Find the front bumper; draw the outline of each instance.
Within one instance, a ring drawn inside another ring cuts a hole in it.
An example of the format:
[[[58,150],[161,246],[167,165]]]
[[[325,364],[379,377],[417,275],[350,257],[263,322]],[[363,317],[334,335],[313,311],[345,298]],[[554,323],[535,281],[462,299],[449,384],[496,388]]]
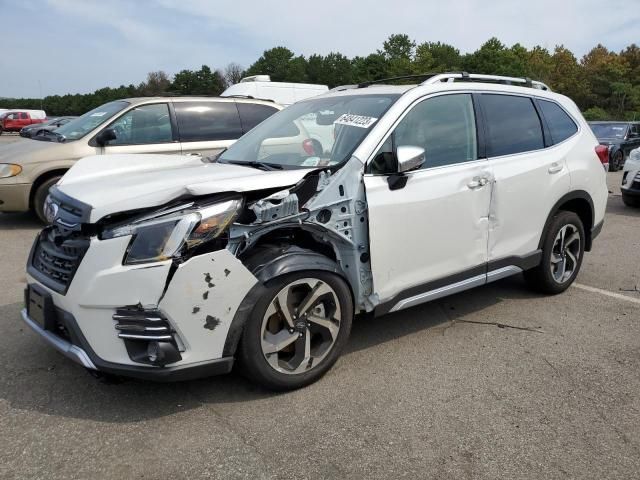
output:
[[[186,365],[170,367],[146,367],[118,364],[107,362],[99,358],[87,343],[73,317],[64,313],[62,321],[72,337],[84,345],[78,346],[50,331],[43,328],[29,317],[26,308],[21,311],[22,319],[43,341],[71,360],[90,370],[116,375],[155,381],[181,381],[216,375],[229,373],[233,367],[234,357],[229,357]]]
[[[31,184],[14,184],[10,183],[8,184],[0,184],[0,212],[20,212],[29,210],[29,197],[31,188]]]
[[[42,327],[24,312],[23,319],[41,338],[66,356],[87,368],[117,375],[164,381],[188,379],[229,372],[233,364],[233,352],[227,348],[227,338],[235,315],[244,299],[258,281],[234,255],[226,249],[197,256],[175,266],[169,261],[143,265],[123,265],[122,260],[129,244],[129,236],[108,240],[92,239],[66,290],[58,288],[35,269],[32,257],[39,249],[34,248],[30,256],[27,275],[29,288],[35,285],[49,298],[56,312],[55,317],[69,334],[60,335],[49,325]],[[138,312],[154,311],[168,323],[180,353],[177,359],[163,366],[139,357],[140,349],[134,353],[117,319],[123,308]]]

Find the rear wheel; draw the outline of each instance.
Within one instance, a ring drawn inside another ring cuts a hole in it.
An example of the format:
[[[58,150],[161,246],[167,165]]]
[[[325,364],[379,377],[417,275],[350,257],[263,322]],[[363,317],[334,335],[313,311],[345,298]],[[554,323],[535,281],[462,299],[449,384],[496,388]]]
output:
[[[563,292],[573,283],[580,269],[584,252],[585,238],[584,227],[578,215],[573,212],[560,211],[552,220],[543,243],[541,263],[535,268],[525,272],[525,278],[531,287],[544,293],[555,294]]]
[[[238,355],[244,373],[250,378],[268,389],[281,391],[299,388],[314,382],[330,369],[342,352],[349,336],[353,314],[353,304],[350,291],[344,280],[338,276],[324,271],[305,271],[282,276],[266,283],[266,293],[256,304],[244,328]]]
[[[34,195],[33,200],[33,208],[38,218],[44,223],[49,223],[46,217],[45,212],[45,202],[49,192],[50,187],[56,184],[60,180],[61,176],[56,176],[47,180],[38,187]]]
[[[622,150],[618,150],[613,156],[610,165],[610,171],[614,172],[619,170],[623,167],[624,161],[624,155]]]

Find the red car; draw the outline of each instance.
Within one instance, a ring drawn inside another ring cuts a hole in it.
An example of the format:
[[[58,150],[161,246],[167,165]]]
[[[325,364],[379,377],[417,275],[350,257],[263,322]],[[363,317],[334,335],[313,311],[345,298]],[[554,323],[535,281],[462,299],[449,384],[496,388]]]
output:
[[[26,111],[12,111],[3,113],[0,117],[0,135],[5,131],[10,132],[19,132],[23,127],[34,124],[44,122],[46,117],[45,113],[42,111],[24,110]]]

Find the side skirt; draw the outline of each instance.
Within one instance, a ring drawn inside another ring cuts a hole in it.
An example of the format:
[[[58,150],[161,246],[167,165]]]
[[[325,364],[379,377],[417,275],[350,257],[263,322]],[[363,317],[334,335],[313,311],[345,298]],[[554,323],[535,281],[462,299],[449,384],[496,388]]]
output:
[[[391,300],[380,305],[376,309],[376,316],[405,309],[492,282],[517,274],[534,267],[540,263],[542,255],[541,249],[521,257],[509,257],[488,262],[484,273],[478,274],[478,268],[474,268],[468,271],[466,276],[461,273],[423,285],[420,293],[415,293],[417,289],[415,287],[399,294]]]

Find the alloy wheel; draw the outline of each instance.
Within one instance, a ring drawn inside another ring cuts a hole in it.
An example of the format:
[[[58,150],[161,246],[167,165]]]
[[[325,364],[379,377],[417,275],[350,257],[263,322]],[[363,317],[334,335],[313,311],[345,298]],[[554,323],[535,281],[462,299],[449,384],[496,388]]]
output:
[[[264,315],[261,328],[261,346],[264,357],[270,366],[278,372],[288,374],[301,374],[309,371],[321,363],[335,345],[341,325],[341,314],[339,298],[333,288],[323,281],[316,278],[303,278],[292,282],[284,286],[271,301]]]
[[[580,234],[576,226],[569,224],[565,224],[558,232],[554,241],[551,256],[550,268],[553,277],[556,282],[560,284],[567,282],[578,268],[581,248],[580,239]]]

